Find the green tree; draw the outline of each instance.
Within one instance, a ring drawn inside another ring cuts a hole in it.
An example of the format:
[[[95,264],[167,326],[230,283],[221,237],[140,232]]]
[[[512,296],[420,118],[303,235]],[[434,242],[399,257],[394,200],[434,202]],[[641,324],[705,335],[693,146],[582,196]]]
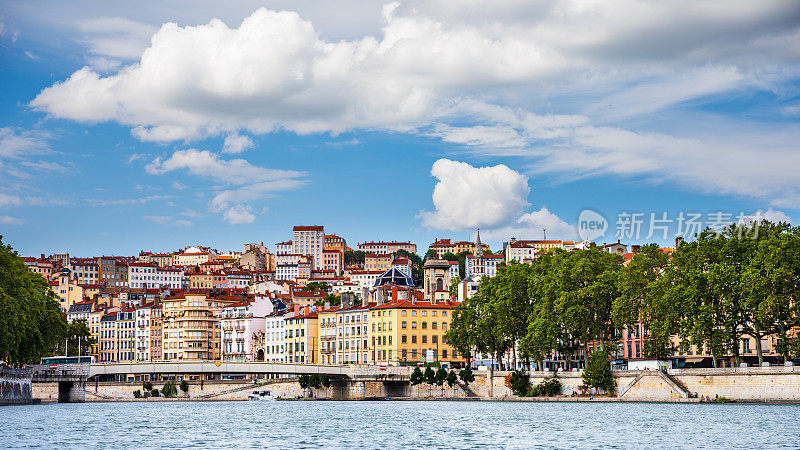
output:
[[[90,331],[87,326],[85,319],[79,319],[69,323],[68,323],[64,334],[68,344],[68,355],[72,356],[85,355],[91,352],[91,348],[97,342],[91,335]]]
[[[325,388],[329,388],[331,386],[331,382],[328,376],[324,375],[319,375],[319,379],[321,386]]]
[[[457,276],[450,280],[449,292],[450,296],[450,297],[454,299],[458,299],[458,286],[462,279],[460,276]]]
[[[601,350],[592,353],[587,366],[582,375],[584,385],[598,389],[613,394],[615,390],[616,384],[610,369],[610,362],[606,351]]]
[[[161,394],[165,397],[169,398],[171,397],[175,397],[177,394],[177,388],[175,384],[172,380],[170,380],[165,383],[161,390]],[[153,395],[156,396],[158,395]]]
[[[323,306],[327,302],[331,306],[341,306],[341,298],[338,294],[330,293],[324,297],[316,300],[314,304],[316,306]]]
[[[448,373],[447,375],[447,370],[442,367],[439,367],[435,374],[435,384],[438,386],[442,387],[446,381],[447,379]]]
[[[152,391],[153,389],[153,385],[151,381],[145,381],[143,384],[143,389],[147,391]]]
[[[321,291],[328,291],[332,287],[326,282],[313,281],[306,284],[301,290],[307,292],[320,290]]]
[[[0,359],[9,363],[38,363],[41,357],[54,354],[59,343],[65,340],[67,327],[66,316],[61,310],[55,295],[43,277],[30,271],[19,256],[10,246],[3,243],[0,235]]]
[[[429,249],[425,254],[423,260],[423,262],[428,260],[431,259],[439,259],[438,257],[438,253],[434,250],[433,249]]]
[[[365,260],[366,252],[362,251],[356,251],[348,250],[344,252],[344,263],[346,267],[357,266],[364,266]]]
[[[474,376],[473,372],[469,366],[468,366],[459,371],[459,377],[464,384],[465,384],[465,388],[469,386],[468,385],[474,381]]]
[[[421,367],[415,367],[410,376],[410,381],[412,385],[418,385],[424,382],[424,376],[420,368]]]
[[[454,386],[457,382],[457,378],[458,378],[455,371],[451,369],[448,373],[446,380],[447,383],[450,388],[453,388]]]
[[[305,374],[300,376],[298,380],[299,385],[303,390],[307,389],[310,385],[310,376]]]
[[[511,372],[506,380],[506,384],[512,391],[516,395],[520,397],[526,396],[530,390],[531,386],[529,374],[525,371],[516,370],[516,371]]]
[[[677,315],[679,311],[669,302],[665,302],[664,287],[661,277],[669,261],[669,255],[661,250],[658,245],[652,244],[643,247],[620,272],[618,280],[620,295],[613,303],[612,316],[614,322],[619,328],[626,327],[632,332],[641,323],[646,331],[644,345],[644,355],[651,358],[662,359],[669,357],[673,350],[671,337],[677,330]]]
[[[189,387],[189,386],[188,382],[184,379],[182,379],[180,384],[180,388],[184,393],[188,393]]]
[[[425,371],[424,372],[424,379],[426,383],[432,385],[435,383],[436,379],[435,371],[430,367],[426,367]]]
[[[317,389],[321,388],[322,384],[322,382],[318,374],[311,374],[309,378],[309,387],[314,388],[312,389]]]
[[[400,249],[395,252],[395,256],[408,258],[411,264],[412,278],[416,286],[421,286],[423,279],[423,267],[424,261],[417,254],[409,252],[403,249]]]
[[[477,312],[472,299],[467,299],[455,307],[451,314],[451,320],[449,329],[445,332],[445,337],[450,346],[451,346],[464,356],[468,368],[471,362],[472,351],[477,345],[478,334],[477,331]]]
[[[142,394],[140,390],[136,390],[132,392],[134,393],[133,394],[134,398],[138,398],[137,399],[142,397]]]

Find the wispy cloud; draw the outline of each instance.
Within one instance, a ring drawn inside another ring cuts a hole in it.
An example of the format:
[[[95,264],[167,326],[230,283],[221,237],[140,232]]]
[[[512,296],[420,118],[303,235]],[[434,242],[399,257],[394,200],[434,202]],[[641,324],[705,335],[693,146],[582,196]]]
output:
[[[132,205],[139,205],[161,200],[166,200],[175,197],[170,195],[154,195],[150,196],[135,198],[113,199],[89,199],[85,200],[85,203],[90,206],[98,206],[102,207],[107,206]]]
[[[11,225],[22,225],[26,223],[27,222],[23,219],[18,218],[5,215],[0,215],[0,224]]]
[[[184,219],[180,219],[170,216],[144,215],[143,219],[162,225],[175,226],[191,226],[192,222]]]

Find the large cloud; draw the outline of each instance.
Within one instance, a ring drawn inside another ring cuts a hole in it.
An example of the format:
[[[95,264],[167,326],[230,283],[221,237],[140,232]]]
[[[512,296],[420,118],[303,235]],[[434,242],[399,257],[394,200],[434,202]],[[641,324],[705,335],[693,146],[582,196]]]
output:
[[[434,211],[422,211],[420,215],[424,225],[439,229],[459,230],[483,227],[489,228],[504,224],[519,217],[527,204],[527,197],[530,191],[526,177],[504,165],[477,168],[465,163],[444,159],[440,159],[433,164],[431,174],[438,179],[433,194]]]
[[[680,115],[667,129],[652,116],[691,102],[713,101],[715,96],[743,90],[762,91],[790,98],[800,73],[800,3],[789,1],[649,2],[645,1],[585,2],[555,0],[538,2],[410,2],[384,6],[382,32],[339,40],[325,39],[311,23],[294,12],[259,9],[233,29],[218,19],[197,27],[163,24],[137,62],[107,77],[88,67],[77,71],[67,79],[42,91],[30,105],[53,116],[87,122],[115,121],[129,126],[141,140],[174,141],[247,131],[258,135],[282,128],[300,133],[337,132],[352,129],[390,129],[436,136],[479,152],[525,156],[537,170],[582,175],[643,175],[707,191],[766,198],[778,207],[796,203],[800,190],[793,167],[800,163],[797,128],[789,124],[741,126],[745,115],[720,120],[719,115]],[[105,53],[131,54],[125,47],[112,45]],[[135,34],[143,29],[128,23],[125,28]]]

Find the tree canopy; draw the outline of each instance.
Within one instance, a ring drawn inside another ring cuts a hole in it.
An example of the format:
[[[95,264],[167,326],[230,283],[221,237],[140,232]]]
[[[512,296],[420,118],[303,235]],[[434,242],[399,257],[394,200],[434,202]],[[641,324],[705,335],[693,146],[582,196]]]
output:
[[[67,336],[66,314],[61,310],[55,295],[43,277],[29,270],[17,253],[8,245],[4,244],[0,235],[0,359],[12,363],[36,363],[43,356],[53,355],[58,344]]]

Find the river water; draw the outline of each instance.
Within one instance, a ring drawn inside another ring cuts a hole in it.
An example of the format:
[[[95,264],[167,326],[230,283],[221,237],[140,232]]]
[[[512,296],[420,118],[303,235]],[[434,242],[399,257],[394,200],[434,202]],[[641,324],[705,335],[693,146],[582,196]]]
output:
[[[70,404],[52,404],[0,407],[0,447],[99,448],[271,447],[284,448],[460,448],[486,447],[501,448],[642,448],[646,447],[689,448],[800,448],[800,405],[599,403],[543,402],[387,401],[345,402],[323,401],[279,401],[272,402],[129,402]]]

